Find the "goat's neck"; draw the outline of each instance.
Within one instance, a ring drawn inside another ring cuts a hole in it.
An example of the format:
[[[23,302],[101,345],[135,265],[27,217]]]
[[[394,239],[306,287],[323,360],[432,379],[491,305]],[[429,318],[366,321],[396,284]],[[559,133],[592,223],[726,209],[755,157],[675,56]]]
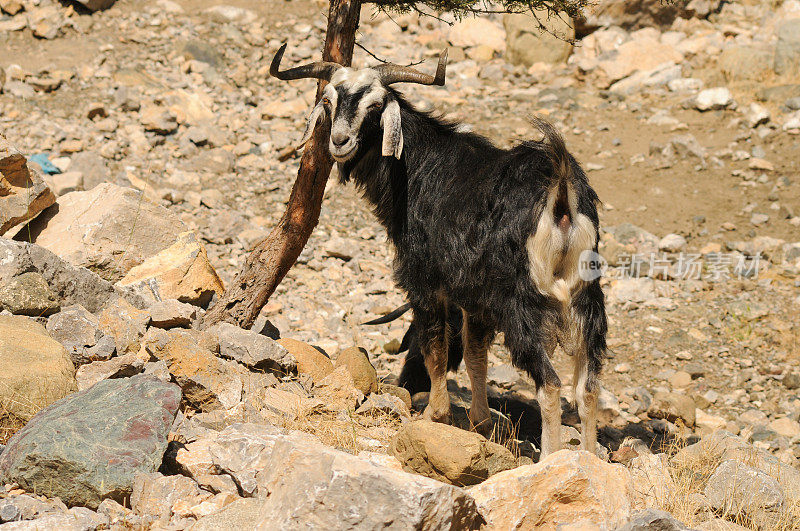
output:
[[[426,115],[403,107],[401,120],[403,125],[404,145],[401,159],[381,156],[381,143],[379,138],[373,142],[353,165],[345,164],[339,168],[343,180],[352,179],[361,190],[364,196],[372,205],[377,218],[386,229],[389,237],[395,245],[401,245],[405,233],[408,190],[409,183],[425,177],[425,172],[419,169],[429,167],[429,160],[436,155],[435,146],[448,142],[458,142],[459,134]]]

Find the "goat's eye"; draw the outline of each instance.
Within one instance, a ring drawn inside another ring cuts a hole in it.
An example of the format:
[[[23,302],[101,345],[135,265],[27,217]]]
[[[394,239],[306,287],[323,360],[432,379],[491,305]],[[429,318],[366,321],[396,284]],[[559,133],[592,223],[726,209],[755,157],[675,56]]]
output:
[[[331,102],[330,103],[330,99],[326,97],[323,97],[322,100],[322,104],[326,106],[329,106]]]
[[[381,102],[376,102],[370,105],[369,108],[371,110],[376,110],[382,108],[383,104],[382,100]]]

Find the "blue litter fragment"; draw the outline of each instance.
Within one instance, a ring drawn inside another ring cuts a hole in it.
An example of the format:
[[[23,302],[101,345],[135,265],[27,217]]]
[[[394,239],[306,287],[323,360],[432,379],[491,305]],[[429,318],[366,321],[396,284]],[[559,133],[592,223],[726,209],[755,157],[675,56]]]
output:
[[[48,154],[44,153],[38,153],[30,156],[28,160],[37,163],[42,169],[42,171],[49,175],[56,174],[60,174],[61,172],[53,163],[49,161]]]

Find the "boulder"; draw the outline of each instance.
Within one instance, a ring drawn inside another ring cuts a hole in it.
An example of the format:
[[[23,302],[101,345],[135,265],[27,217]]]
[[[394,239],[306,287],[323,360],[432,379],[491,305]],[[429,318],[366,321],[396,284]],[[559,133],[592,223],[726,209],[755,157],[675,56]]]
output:
[[[476,484],[501,471],[516,467],[516,460],[508,449],[498,444],[489,441],[479,434],[462,430],[456,427],[424,420],[420,420],[404,424],[391,443],[390,451],[402,464],[404,470],[423,475],[444,482],[460,486]]]
[[[340,352],[334,364],[336,368],[341,367],[345,367],[352,377],[355,387],[365,395],[373,392],[377,392],[378,388],[377,372],[369,360],[366,350],[359,347],[350,347]]]
[[[147,353],[159,360],[165,361],[171,373],[182,390],[184,400],[192,407],[206,411],[218,409],[230,409],[241,402],[244,384],[242,379],[248,371],[243,367],[231,361],[221,359],[202,346],[198,338],[192,332],[176,329],[169,332],[151,327],[142,341]]]
[[[27,317],[0,315],[0,397],[0,421],[27,422],[41,409],[77,390],[75,375],[75,368],[66,349],[49,335],[44,327]]]
[[[732,82],[739,81],[764,81],[771,73],[772,53],[768,50],[753,46],[747,46],[738,45],[731,46],[723,50],[718,59],[718,66],[727,80]]]
[[[308,374],[316,383],[335,370],[333,364],[329,358],[318,349],[306,343],[290,338],[281,338],[276,341],[282,346],[296,359],[297,367],[297,371],[301,374]]]
[[[800,502],[800,471],[789,464],[783,462],[768,452],[754,447],[739,437],[724,430],[720,430],[694,444],[681,449],[672,459],[675,464],[683,468],[693,470],[704,463],[709,463],[733,460],[768,475],[778,481],[787,499],[788,507],[797,506]]]
[[[523,466],[496,474],[481,484],[469,489],[489,527],[493,529],[533,529],[545,524],[557,529],[561,525],[572,525],[574,529],[595,527],[614,529],[628,522],[632,509],[630,475],[624,466],[604,462],[586,451],[561,450],[550,455],[537,464]]]
[[[278,436],[269,454],[268,462],[281,465],[265,467],[258,475],[258,495],[263,499],[259,524],[255,529],[264,530],[280,529],[291,530],[313,527],[321,529],[475,529],[483,522],[472,498],[462,489],[427,478],[383,467],[366,460],[326,446],[313,439],[291,435]]]
[[[506,44],[506,37],[505,32],[502,27],[486,18],[464,18],[450,27],[448,39],[452,45],[460,47],[487,46],[497,52],[501,52],[505,50]]]
[[[180,234],[186,230],[185,225],[177,216],[165,208],[146,201],[139,191],[107,183],[103,183],[89,191],[68,193],[58,199],[57,203],[28,225],[28,230],[33,242],[51,251],[76,266],[88,268],[107,280],[114,281],[119,280],[136,265],[174,244]]]
[[[704,494],[708,500],[710,506],[724,515],[735,515],[743,513],[751,517],[757,517],[759,513],[767,510],[780,508],[785,503],[785,495],[778,482],[770,476],[756,469],[732,459],[722,462],[710,477],[704,489]]]
[[[800,73],[800,18],[792,18],[781,23],[777,29],[777,35],[778,39],[775,50],[774,63],[774,69],[777,74],[782,75],[795,75]]]
[[[678,0],[669,3],[656,0],[605,0],[589,5],[584,11],[583,16],[576,23],[580,34],[586,34],[599,27],[618,26],[628,30],[657,27],[669,28],[678,17],[706,17],[710,13],[717,10],[722,1],[718,0]]]
[[[646,71],[655,69],[665,63],[670,63],[680,64],[683,59],[683,55],[672,47],[649,37],[643,37],[638,39],[629,41],[622,44],[615,51],[599,61],[598,66],[606,75],[610,84],[626,77],[637,71]]]
[[[252,369],[263,371],[268,371],[279,374],[289,374],[297,371],[297,360],[279,343],[256,332],[243,329],[229,323],[220,323],[212,328],[211,332],[217,336],[219,341],[219,352],[222,357],[234,360],[247,366]]]
[[[538,10],[533,14],[506,14],[503,18],[503,22],[506,32],[506,55],[511,64],[519,64],[530,66],[538,62],[561,64],[567,60],[572,50],[571,42],[575,36],[573,26],[557,15],[549,16],[544,10]],[[544,26],[543,30],[540,25]]]
[[[125,379],[105,380],[86,390],[74,394],[55,403],[39,413],[10,440],[0,459],[0,481],[17,483],[26,490],[50,497],[58,497],[69,506],[78,505],[96,509],[102,500],[108,498],[121,503],[131,496],[135,475],[141,472],[155,472],[160,465],[167,445],[167,435],[180,403],[180,388],[144,375]]]
[[[215,294],[220,295],[225,291],[223,284],[209,260],[205,248],[191,231],[179,234],[175,243],[131,269],[118,283],[119,286],[128,286],[147,296],[153,297],[157,300],[172,299],[205,307]]]
[[[136,307],[144,307],[145,300],[126,288],[116,287],[87,269],[73,265],[47,250],[37,245],[0,238],[0,282],[30,272],[39,273],[62,306],[80,304],[90,312],[98,312],[109,300],[119,297],[123,297]]]
[[[106,361],[96,361],[80,366],[76,373],[76,378],[79,390],[84,390],[91,387],[101,380],[116,378],[127,378],[142,373],[149,360],[149,356],[146,352],[140,351],[116,356]]]
[[[275,426],[250,424],[232,424],[220,432],[208,449],[213,464],[216,469],[233,477],[244,496],[248,497],[256,495],[258,489],[257,474],[262,470],[266,470],[270,463],[271,453],[276,440],[284,432]]]
[[[35,317],[43,317],[48,316],[58,311],[60,307],[55,295],[50,289],[42,275],[36,272],[28,272],[12,278],[6,282],[0,281],[0,309],[5,309],[16,315],[23,315]]]
[[[98,326],[103,333],[114,338],[117,353],[137,352],[140,348],[141,340],[145,333],[150,322],[150,314],[146,311],[138,309],[121,297],[112,300],[106,304],[98,316]]]
[[[336,369],[314,385],[314,396],[321,399],[323,403],[323,407],[329,411],[349,411],[354,409],[356,405],[364,399],[364,394],[358,389],[355,386],[353,378],[346,367],[341,366]]]
[[[29,169],[26,158],[13,147],[4,137],[0,134],[0,235],[4,234],[15,226],[23,224],[32,219],[55,202],[56,198],[45,182],[40,173]]]
[[[142,472],[135,475],[132,493],[130,499],[131,508],[138,514],[167,522],[173,514],[180,511],[176,506],[192,507],[212,497],[207,491],[201,491],[198,485],[191,479],[181,475],[165,476],[157,472]]]

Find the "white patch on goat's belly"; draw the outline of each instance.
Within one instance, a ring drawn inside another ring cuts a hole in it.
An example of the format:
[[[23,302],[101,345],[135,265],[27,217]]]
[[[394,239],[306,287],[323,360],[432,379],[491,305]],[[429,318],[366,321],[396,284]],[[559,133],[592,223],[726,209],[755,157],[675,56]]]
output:
[[[579,263],[581,252],[595,248],[596,234],[594,225],[588,217],[573,210],[571,214],[572,222],[567,230],[563,231],[552,215],[557,194],[551,193],[540,217],[534,233],[527,239],[526,248],[529,259],[529,271],[532,282],[538,291],[546,296],[555,298],[565,304],[570,302],[573,291],[582,281],[579,272]]]

